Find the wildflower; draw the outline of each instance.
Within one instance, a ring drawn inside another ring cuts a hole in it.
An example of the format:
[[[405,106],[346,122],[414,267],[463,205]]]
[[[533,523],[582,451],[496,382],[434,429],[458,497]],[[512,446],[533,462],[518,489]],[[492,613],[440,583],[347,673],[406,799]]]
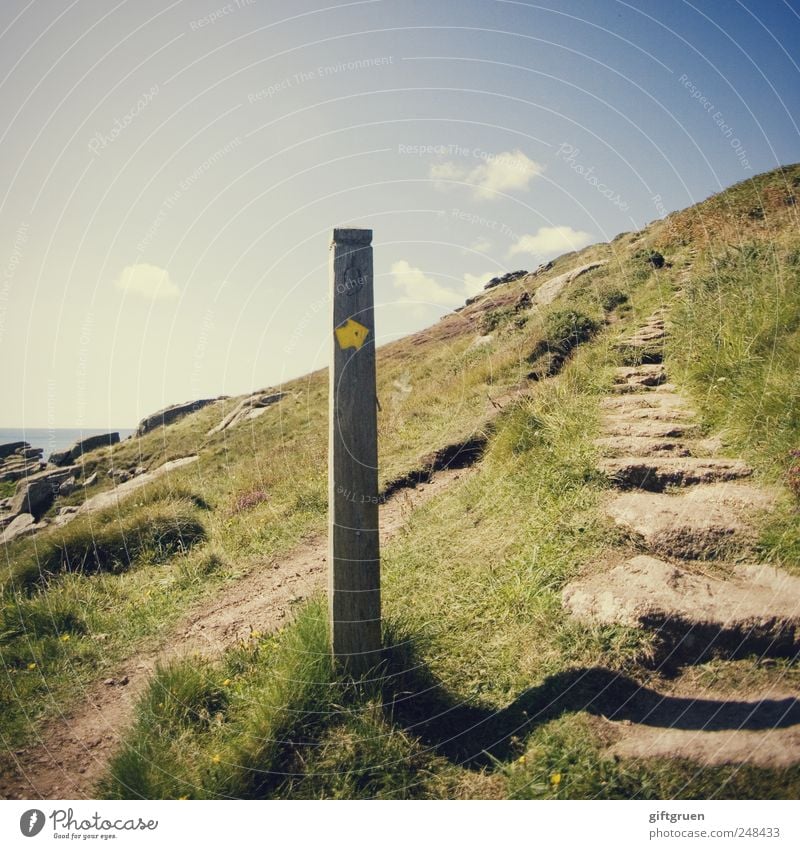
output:
[[[550,783],[556,788],[561,782],[562,777],[561,773],[555,773],[550,776]]]
[[[517,760],[518,763],[523,764],[526,762],[526,757],[525,755],[521,755]]]
[[[177,798],[180,800],[188,800],[189,797],[187,795],[184,795]]]
[[[251,639],[256,639],[260,638],[263,634],[259,631],[255,630],[251,632]]]
[[[216,754],[211,757],[212,763],[216,764],[220,763],[222,757],[218,754]]]
[[[36,669],[37,665],[35,662],[32,662],[27,665],[28,670],[32,670]]]
[[[60,637],[61,641],[66,642],[70,640],[70,636],[69,634],[65,634]]]
[[[229,678],[227,678],[222,682],[222,686],[226,686],[225,687],[229,686],[231,682]]]

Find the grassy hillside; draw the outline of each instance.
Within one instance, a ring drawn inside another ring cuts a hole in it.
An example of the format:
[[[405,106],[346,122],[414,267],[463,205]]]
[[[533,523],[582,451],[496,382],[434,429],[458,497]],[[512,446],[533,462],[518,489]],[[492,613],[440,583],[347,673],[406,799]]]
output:
[[[559,591],[579,570],[629,546],[598,508],[608,482],[596,471],[599,398],[609,389],[617,359],[613,343],[660,304],[672,304],[675,324],[666,364],[671,375],[694,399],[707,430],[750,461],[765,482],[790,483],[800,436],[800,240],[795,193],[800,193],[800,165],[758,177],[635,233],[561,257],[545,275],[499,287],[462,311],[379,351],[380,451],[383,486],[425,467],[432,452],[486,434],[487,444],[475,469],[412,514],[406,527],[382,553],[387,660],[379,678],[356,685],[337,678],[328,662],[325,607],[321,600],[307,604],[281,633],[254,636],[215,661],[192,660],[159,670],[138,708],[137,718],[102,787],[111,797],[635,797],[786,796],[800,792],[800,771],[726,767],[701,770],[680,761],[617,762],[603,757],[603,711],[585,709],[606,674],[658,688],[648,640],[630,629],[581,626],[563,614]],[[237,403],[235,398],[205,408],[178,423],[88,457],[86,473],[100,471],[94,491],[108,485],[108,467],[146,466],[197,453],[201,459],[139,492],[122,506],[6,547],[0,624],[2,733],[6,748],[18,748],[35,727],[121,659],[154,644],[193,605],[325,528],[328,381],[321,371],[281,387],[288,396],[259,419],[210,437],[207,432]],[[753,658],[732,663],[710,662],[686,671],[686,677],[738,693],[766,681],[800,682],[794,663]],[[800,573],[797,504],[787,497],[762,530],[758,556]],[[546,309],[518,306],[521,293],[598,258],[608,264],[582,276]],[[661,251],[668,264],[657,270],[648,260],[651,251]]]

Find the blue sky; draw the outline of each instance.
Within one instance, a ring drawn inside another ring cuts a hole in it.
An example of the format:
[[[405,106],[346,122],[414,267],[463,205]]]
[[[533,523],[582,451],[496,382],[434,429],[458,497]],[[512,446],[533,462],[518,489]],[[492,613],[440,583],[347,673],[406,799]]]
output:
[[[0,182],[0,341],[4,401],[0,426],[128,426],[167,403],[270,386],[328,363],[327,265],[330,230],[337,225],[371,226],[374,231],[378,342],[382,343],[431,323],[499,272],[534,266],[559,253],[636,228],[753,174],[800,159],[800,3],[777,0],[682,2],[552,0],[548,3],[380,0],[345,3],[194,0],[113,2],[4,0],[0,12],[0,101],[3,113]]]

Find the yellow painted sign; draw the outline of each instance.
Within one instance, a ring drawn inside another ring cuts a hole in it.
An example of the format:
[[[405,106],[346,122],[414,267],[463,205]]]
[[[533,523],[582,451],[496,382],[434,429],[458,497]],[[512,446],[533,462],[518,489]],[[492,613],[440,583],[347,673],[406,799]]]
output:
[[[348,319],[346,323],[335,329],[337,340],[341,349],[347,349],[353,347],[357,350],[361,348],[365,341],[369,331],[368,328],[353,319]]]

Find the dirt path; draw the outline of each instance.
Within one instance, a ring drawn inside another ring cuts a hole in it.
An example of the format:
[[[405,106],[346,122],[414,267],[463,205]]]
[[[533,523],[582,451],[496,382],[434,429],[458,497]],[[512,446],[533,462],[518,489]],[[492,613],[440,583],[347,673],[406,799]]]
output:
[[[663,312],[657,312],[634,334],[618,344],[625,365],[617,369],[613,393],[603,400],[604,428],[598,444],[606,456],[599,465],[614,484],[605,511],[641,553],[598,571],[590,572],[564,589],[563,602],[575,617],[597,624],[617,624],[653,632],[657,665],[669,675],[712,657],[727,661],[750,655],[794,657],[800,649],[800,580],[769,565],[743,562],[753,555],[758,515],[772,507],[781,493],[751,482],[752,469],[740,459],[718,456],[719,442],[699,437],[693,409],[669,381],[661,359],[667,328]],[[661,757],[686,758],[704,766],[731,763],[779,768],[800,762],[800,696],[777,679],[767,688],[726,696],[691,688],[678,694],[686,701],[714,706],[714,715],[700,726],[687,722],[686,711],[641,722],[610,722],[614,742],[609,754],[634,758]],[[773,728],[751,720],[762,712],[765,704],[776,714]],[[660,696],[668,704],[669,692]]]
[[[130,724],[137,701],[156,665],[175,658],[196,653],[208,656],[218,654],[254,629],[266,633],[280,627],[289,617],[292,606],[312,595],[324,585],[328,540],[323,536],[311,539],[285,556],[254,570],[227,589],[221,595],[190,612],[180,624],[165,636],[158,649],[135,656],[122,663],[112,677],[88,687],[81,705],[48,724],[38,733],[38,743],[14,753],[15,768],[0,777],[0,798],[92,799],[93,790]],[[473,472],[473,468],[438,470],[427,483],[397,491],[380,509],[381,540],[385,543],[402,528],[413,509]]]

